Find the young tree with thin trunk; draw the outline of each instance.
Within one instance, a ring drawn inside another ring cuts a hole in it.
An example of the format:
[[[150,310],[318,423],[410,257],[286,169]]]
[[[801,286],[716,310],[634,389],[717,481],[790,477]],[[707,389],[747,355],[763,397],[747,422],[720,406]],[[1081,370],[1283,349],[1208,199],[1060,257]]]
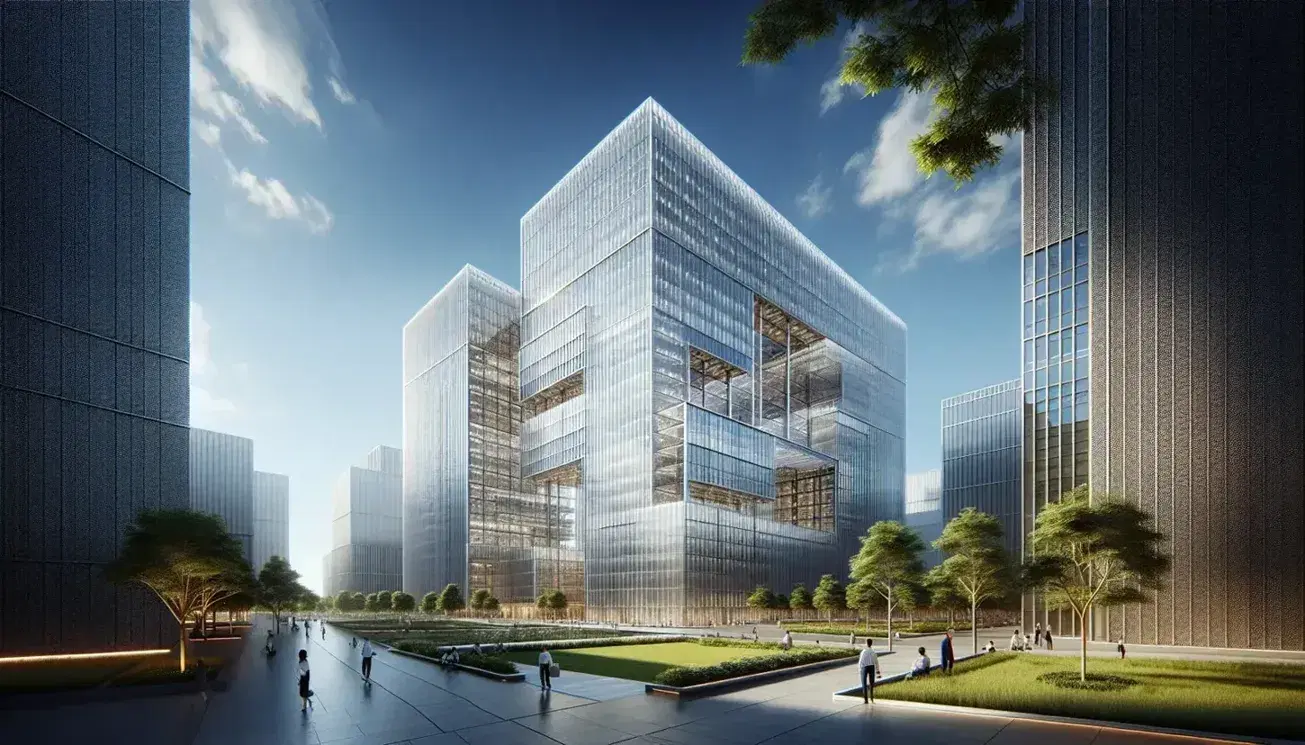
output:
[[[395,611],[402,613],[410,613],[416,608],[416,600],[411,594],[397,590],[392,596],[392,606]]]
[[[1001,596],[1009,590],[1016,576],[1004,546],[1002,526],[996,517],[979,511],[971,507],[963,510],[945,526],[940,537],[933,542],[934,547],[946,554],[941,570],[967,602],[970,612],[972,651],[978,651],[978,634],[977,611],[984,602]]]
[[[861,540],[861,550],[850,561],[854,592],[848,592],[869,606],[872,595],[877,594],[887,608],[888,650],[893,648],[892,620],[900,601],[899,592],[902,586],[918,582],[923,575],[923,563],[920,557],[926,546],[914,531],[897,521],[880,521],[872,526]]]
[[[436,592],[432,591],[425,594],[420,601],[420,608],[423,613],[430,614],[436,613],[439,609],[439,602],[440,594]]]
[[[831,574],[826,574],[821,577],[812,600],[813,608],[826,612],[828,619],[832,620],[833,611],[846,608],[847,593],[842,584]]]
[[[240,568],[243,563],[241,544],[228,533],[221,519],[209,514],[188,510],[149,510],[140,513],[127,531],[120,554],[106,569],[106,575],[115,582],[140,584],[153,592],[173,616],[179,627],[179,668],[184,671],[187,665],[187,643],[186,624],[191,617],[205,611],[219,594],[211,586],[223,583],[223,578]]]
[[[1048,607],[1070,609],[1078,621],[1081,632],[1080,680],[1087,680],[1087,620],[1095,607],[1106,607],[1145,601],[1148,597],[1146,591],[1160,589],[1171,558],[1161,550],[1165,536],[1153,528],[1151,514],[1110,495],[1092,495],[1085,484],[1061,496],[1060,501],[1046,505],[1037,516],[1031,541],[1034,557],[1024,565],[1027,585],[1043,590]]]
[[[793,587],[789,597],[789,607],[794,610],[807,610],[813,607],[811,594],[807,589],[804,584],[798,584]]]
[[[279,632],[282,615],[285,611],[293,609],[300,595],[300,574],[292,569],[288,561],[280,556],[271,556],[258,573],[258,596],[260,605],[272,612],[274,619],[274,628]]]
[[[757,586],[754,590],[748,597],[746,602],[749,607],[755,609],[770,609],[775,607],[776,603],[776,598],[773,592],[768,588],[764,586]]]
[[[465,605],[459,586],[450,582],[442,591],[438,597],[438,609],[446,614],[450,614],[455,613],[463,609]]]

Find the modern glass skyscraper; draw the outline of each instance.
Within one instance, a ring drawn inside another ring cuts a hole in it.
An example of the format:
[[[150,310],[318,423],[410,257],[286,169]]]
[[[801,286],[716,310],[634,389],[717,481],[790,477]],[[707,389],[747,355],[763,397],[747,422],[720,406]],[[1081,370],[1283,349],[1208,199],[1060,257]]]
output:
[[[228,531],[241,543],[245,558],[253,563],[254,493],[253,440],[239,436],[196,428],[190,430],[190,508],[222,517]]]
[[[402,451],[379,445],[364,458],[361,465],[351,467],[339,477],[332,495],[332,549],[324,561],[324,593],[329,596],[344,590],[366,593],[400,589],[402,584]]]
[[[273,555],[288,559],[289,545],[289,478],[284,475],[254,471],[254,481],[253,540],[251,566],[256,574]]]
[[[969,506],[996,517],[1002,522],[1006,548],[1015,559],[1021,555],[1024,535],[1021,494],[1022,396],[1020,380],[1013,380],[966,393],[943,400],[941,407],[943,461],[942,474],[942,518],[945,524]]]
[[[518,382],[520,293],[475,267],[466,266],[409,321],[404,330],[404,412],[405,466],[404,475],[405,589],[417,596],[455,582],[467,592],[487,588],[504,604],[532,603],[542,589],[562,588],[573,605],[583,603],[583,574],[576,538],[574,473],[564,468],[544,480],[522,479],[522,416]],[[546,458],[549,454],[527,451],[526,457]]]
[[[932,543],[939,538],[945,524],[944,519],[942,497],[942,472],[937,469],[907,475],[905,484],[904,519],[906,526],[912,528],[926,545],[926,550],[922,555],[927,569],[940,564],[944,558],[941,552],[932,547]]]
[[[0,3],[0,144],[0,446],[0,656],[168,647],[176,641],[176,624],[149,592],[109,584],[102,577],[102,567],[116,556],[125,530],[142,508],[186,506],[189,405],[189,136],[189,1]]]
[[[1174,560],[1167,587],[1150,603],[1100,611],[1089,626],[1092,637],[1150,643],[1305,650],[1305,411],[1302,351],[1303,265],[1302,24],[1305,5],[1289,0],[1254,2],[1098,3],[1041,0],[1024,3],[1029,71],[1052,83],[1053,94],[1041,98],[1023,142],[1023,379],[1025,392],[1024,505],[1026,530],[1044,505],[1075,485],[1089,481],[1095,492],[1114,494],[1153,513]],[[1025,626],[1039,620],[1064,633],[1074,633],[1069,617],[1026,602]]]
[[[865,530],[876,519],[902,519],[906,326],[818,249],[650,98],[612,132],[522,218],[521,372],[523,477],[575,492],[579,544],[583,551],[587,617],[678,625],[743,616],[747,591],[761,583],[783,592],[800,581],[812,587],[822,573],[844,574]]]

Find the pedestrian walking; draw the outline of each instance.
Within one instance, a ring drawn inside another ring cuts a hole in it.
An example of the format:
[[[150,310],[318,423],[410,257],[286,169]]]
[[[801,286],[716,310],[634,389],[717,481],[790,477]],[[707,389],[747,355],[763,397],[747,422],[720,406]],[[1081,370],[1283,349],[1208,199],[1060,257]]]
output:
[[[954,629],[948,629],[941,644],[940,657],[940,664],[943,672],[949,673],[953,670],[955,662],[954,643]]]
[[[1049,651],[1053,651],[1053,639],[1052,634],[1049,628],[1044,631],[1044,636],[1045,648]]]
[[[540,680],[542,690],[551,690],[551,667],[553,663],[553,659],[547,649],[543,649],[539,656],[538,661]]]
[[[854,647],[856,646],[857,640],[855,632],[854,631],[849,634],[849,644]]]
[[[1126,658],[1126,653],[1125,640],[1121,637],[1118,642],[1118,650],[1121,660]]]
[[[1041,647],[1042,645],[1042,636],[1043,632],[1040,622],[1035,625],[1034,637],[1033,641],[1036,646]]]
[[[321,628],[321,638],[324,640],[326,637],[326,629],[324,625],[322,625]]]
[[[311,705],[312,692],[310,688],[310,668],[307,657],[307,650],[301,649],[298,654],[298,667],[297,665],[299,695],[301,699],[301,711],[306,711]]]
[[[873,640],[867,637],[865,649],[861,651],[858,662],[858,666],[860,670],[860,682],[863,694],[863,701],[867,704],[874,700],[873,691],[876,676],[881,677],[881,672],[877,663],[877,655],[872,647]]]
[[[361,668],[364,681],[370,682],[370,675],[372,667],[372,660],[375,654],[369,639],[364,639],[361,653],[362,655],[362,664]]]

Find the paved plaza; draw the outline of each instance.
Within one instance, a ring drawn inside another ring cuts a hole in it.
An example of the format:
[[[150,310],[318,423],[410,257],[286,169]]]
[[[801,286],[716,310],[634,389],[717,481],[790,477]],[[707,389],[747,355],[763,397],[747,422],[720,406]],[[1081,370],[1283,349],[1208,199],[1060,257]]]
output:
[[[500,683],[381,650],[374,663],[372,685],[362,683],[358,650],[350,647],[349,636],[330,627],[324,641],[315,623],[311,638],[285,633],[276,638],[279,652],[271,661],[258,651],[266,626],[257,626],[247,639],[245,653],[228,673],[229,690],[210,694],[206,703],[193,695],[74,707],[48,712],[0,712],[0,728],[7,742],[87,745],[124,742],[146,745],[497,745],[789,745],[875,743],[924,743],[1012,745],[1050,742],[1089,745],[1195,743],[1193,739],[1119,731],[1106,728],[923,710],[888,704],[867,706],[855,701],[832,701],[832,692],[855,682],[854,667],[848,666],[721,696],[689,701],[645,694],[638,683],[564,672],[552,693],[541,692],[533,675],[524,683]],[[299,711],[294,660],[299,648],[308,649],[316,705],[307,714]],[[885,673],[907,668],[918,641],[906,640],[899,653],[884,657]]]

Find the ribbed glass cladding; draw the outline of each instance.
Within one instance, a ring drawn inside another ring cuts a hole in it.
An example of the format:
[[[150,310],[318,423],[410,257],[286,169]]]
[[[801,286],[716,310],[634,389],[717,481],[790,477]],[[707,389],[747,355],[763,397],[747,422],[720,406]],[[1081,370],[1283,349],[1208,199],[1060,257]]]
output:
[[[999,518],[1002,524],[1006,548],[1015,557],[1020,556],[1023,543],[1020,483],[1023,399],[1021,381],[1013,380],[944,399],[941,406],[942,436],[942,518],[944,522],[953,518],[966,508],[971,507]]]
[[[785,593],[798,581],[812,586],[822,573],[846,574],[847,560],[872,520],[902,517],[905,326],[818,250],[651,99],[613,131],[522,219],[523,297],[521,369],[523,478],[537,482],[559,475],[576,507],[577,543],[583,550],[586,613],[590,618],[674,624],[742,618],[747,590],[760,583]]]

